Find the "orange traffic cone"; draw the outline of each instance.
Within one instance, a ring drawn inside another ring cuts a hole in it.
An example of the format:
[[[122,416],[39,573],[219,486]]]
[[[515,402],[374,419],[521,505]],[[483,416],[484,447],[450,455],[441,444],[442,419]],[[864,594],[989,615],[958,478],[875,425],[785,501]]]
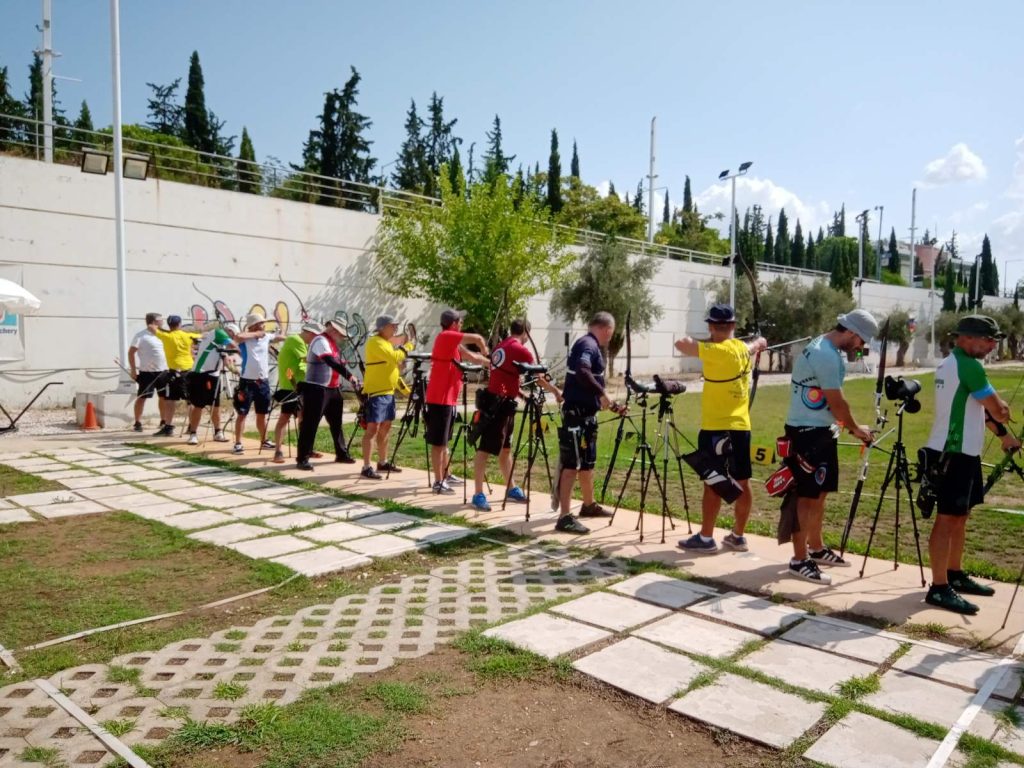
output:
[[[97,420],[95,409],[93,404],[90,400],[86,405],[84,421],[82,426],[82,430],[96,430],[100,429]]]

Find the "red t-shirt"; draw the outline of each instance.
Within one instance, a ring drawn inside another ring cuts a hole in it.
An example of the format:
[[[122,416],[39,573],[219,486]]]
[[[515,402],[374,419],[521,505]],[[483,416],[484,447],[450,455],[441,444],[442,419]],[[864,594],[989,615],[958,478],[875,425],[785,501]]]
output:
[[[493,351],[491,355],[491,369],[488,387],[489,392],[505,397],[514,398],[520,394],[520,373],[514,364],[517,362],[530,364],[534,361],[532,353],[516,338],[510,336],[500,343]]]
[[[461,352],[459,348],[464,335],[462,332],[448,329],[443,331],[436,337],[431,354],[432,363],[426,391],[426,401],[429,404],[457,406],[462,384],[461,372],[453,361],[461,361]]]

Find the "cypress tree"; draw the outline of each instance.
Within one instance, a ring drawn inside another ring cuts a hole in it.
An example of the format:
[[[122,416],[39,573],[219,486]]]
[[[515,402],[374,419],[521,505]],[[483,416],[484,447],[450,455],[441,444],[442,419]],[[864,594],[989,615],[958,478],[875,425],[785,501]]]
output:
[[[615,187],[614,182],[609,181],[609,185],[608,196],[618,199],[618,196]]]
[[[527,185],[523,171],[522,164],[520,164],[512,183],[513,201],[513,206],[518,211],[527,193]]]
[[[888,253],[889,257],[887,267],[890,272],[898,275],[901,271],[901,263],[894,227],[891,230],[888,247]]]
[[[790,254],[790,239],[788,227],[788,219],[783,206],[780,210],[778,220],[778,228],[776,232],[774,259],[774,263],[782,265],[789,264]]]
[[[561,189],[561,169],[557,131],[552,128],[547,183],[547,205],[552,214],[559,213],[563,205]]]
[[[824,239],[824,232],[823,227],[819,226],[819,228],[816,239],[816,243],[819,247],[821,245]]]
[[[961,294],[961,297],[958,309],[958,311],[962,313],[968,311],[968,307],[966,299],[966,294]]]
[[[83,100],[80,107],[80,112],[73,125],[75,130],[73,134],[76,144],[80,146],[85,143],[89,143],[94,138],[90,135],[94,130],[91,114],[87,102]]]
[[[683,211],[689,213],[693,212],[693,200],[691,190],[691,185],[690,178],[687,174],[685,177],[684,188]]]
[[[185,97],[184,108],[184,127],[183,138],[186,144],[202,152],[214,153],[216,149],[214,145],[210,123],[209,114],[206,106],[204,88],[204,79],[197,51],[193,51],[191,56],[188,77],[188,84]]]
[[[25,111],[21,102],[11,95],[8,67],[0,67],[0,150],[4,149],[18,141],[23,127],[22,121],[15,119],[24,115]]]
[[[427,123],[429,128],[425,140],[425,154],[428,173],[425,195],[436,197],[438,193],[436,182],[441,166],[450,162],[455,147],[462,140],[454,136],[453,129],[458,119],[446,121],[444,117],[443,99],[434,92],[429,103]],[[470,151],[469,178],[471,184],[473,174],[472,151]]]
[[[458,146],[455,146],[451,161],[447,166],[449,177],[449,181],[452,191],[457,194],[465,194],[467,187],[462,166],[460,154]]]
[[[260,191],[262,176],[260,167],[256,163],[256,158],[252,142],[245,126],[243,126],[238,157],[239,161],[237,174],[238,180],[238,191],[257,195]]]
[[[508,174],[511,161],[515,160],[515,155],[509,156],[504,154],[502,146],[502,135],[500,117],[496,114],[494,118],[492,131],[487,132],[488,148],[484,156],[484,169],[483,180],[488,183],[493,184],[500,176]]]
[[[643,181],[642,179],[638,182],[635,195],[633,201],[633,206],[636,211],[641,214],[645,214],[646,210],[644,203],[644,198]]]
[[[670,200],[668,190],[666,190],[664,200],[662,219],[662,224],[670,224],[671,215]]]
[[[805,247],[801,225],[798,218],[796,224],[790,249],[790,255],[789,262],[793,267],[803,268],[806,262]]]
[[[35,121],[42,121],[44,116],[43,101],[43,84],[42,59],[39,53],[34,53],[32,63],[29,67],[29,92],[25,95],[24,112],[27,117]],[[41,150],[43,142],[43,126],[33,123],[28,123],[26,133],[37,150]]]
[[[819,266],[816,250],[816,244],[813,237],[809,232],[808,236],[804,259],[806,268],[818,270]]]
[[[576,141],[574,138],[573,145],[573,151],[571,161],[571,165],[570,176],[578,180],[580,179],[580,168]]]
[[[942,311],[955,311],[956,307],[955,284],[955,274],[952,260],[948,260],[946,265],[945,274],[945,284],[943,292],[943,300]]]
[[[340,94],[336,94],[338,125],[337,158],[336,175],[345,180],[366,184],[372,183],[371,172],[377,161],[370,155],[371,142],[365,135],[372,125],[372,121],[366,116],[356,111],[358,87],[361,77],[355,67],[351,67],[351,76],[344,86]],[[357,201],[347,201],[346,207],[362,209],[364,203]]]
[[[405,123],[406,136],[401,146],[395,169],[392,173],[392,182],[397,189],[422,193],[427,185],[427,177],[428,172],[423,135],[424,121],[418,116],[415,100],[411,100]]]
[[[999,293],[999,283],[998,270],[993,258],[990,241],[987,234],[985,234],[983,240],[981,255],[981,273],[982,277],[981,290],[983,295],[997,296]]]
[[[774,263],[775,254],[774,239],[772,229],[771,221],[769,220],[767,225],[764,246],[764,260],[769,263]]]

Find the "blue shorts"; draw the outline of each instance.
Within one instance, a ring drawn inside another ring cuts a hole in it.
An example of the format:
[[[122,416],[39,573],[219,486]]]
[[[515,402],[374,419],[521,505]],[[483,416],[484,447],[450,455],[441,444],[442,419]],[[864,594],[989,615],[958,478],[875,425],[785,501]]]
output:
[[[254,406],[257,414],[264,415],[269,414],[271,403],[271,396],[269,382],[265,379],[256,380],[243,378],[239,380],[239,384],[234,396],[233,405],[237,413],[243,416],[249,414],[250,408]]]
[[[396,420],[396,403],[394,394],[387,394],[368,397],[365,407],[365,419],[367,423],[377,423],[390,422]]]

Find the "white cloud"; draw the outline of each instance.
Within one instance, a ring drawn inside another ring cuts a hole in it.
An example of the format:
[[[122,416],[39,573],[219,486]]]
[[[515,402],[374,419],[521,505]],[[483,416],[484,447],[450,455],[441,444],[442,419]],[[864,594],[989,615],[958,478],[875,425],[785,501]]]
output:
[[[1024,198],[1024,135],[1015,141],[1016,157],[1011,185],[1007,193],[1008,198],[1020,199]]]
[[[944,156],[928,162],[925,167],[925,175],[923,181],[917,183],[922,186],[935,186],[970,181],[979,181],[985,179],[987,175],[987,170],[981,158],[977,155],[964,143],[960,142],[954,145]]]
[[[789,190],[776,184],[770,180],[753,177],[741,177],[736,180],[736,207],[742,224],[744,210],[756,204],[760,205],[766,217],[776,221],[780,208],[786,209],[791,235],[799,218],[805,238],[811,232],[816,233],[819,226],[826,226],[830,223],[833,212],[832,208],[826,201],[806,202]],[[718,212],[725,214],[725,219],[710,222],[724,234],[728,231],[731,200],[731,183],[719,183],[708,188],[696,195],[696,202],[702,213],[711,214]],[[853,224],[852,212],[848,210],[847,223],[848,228]]]

